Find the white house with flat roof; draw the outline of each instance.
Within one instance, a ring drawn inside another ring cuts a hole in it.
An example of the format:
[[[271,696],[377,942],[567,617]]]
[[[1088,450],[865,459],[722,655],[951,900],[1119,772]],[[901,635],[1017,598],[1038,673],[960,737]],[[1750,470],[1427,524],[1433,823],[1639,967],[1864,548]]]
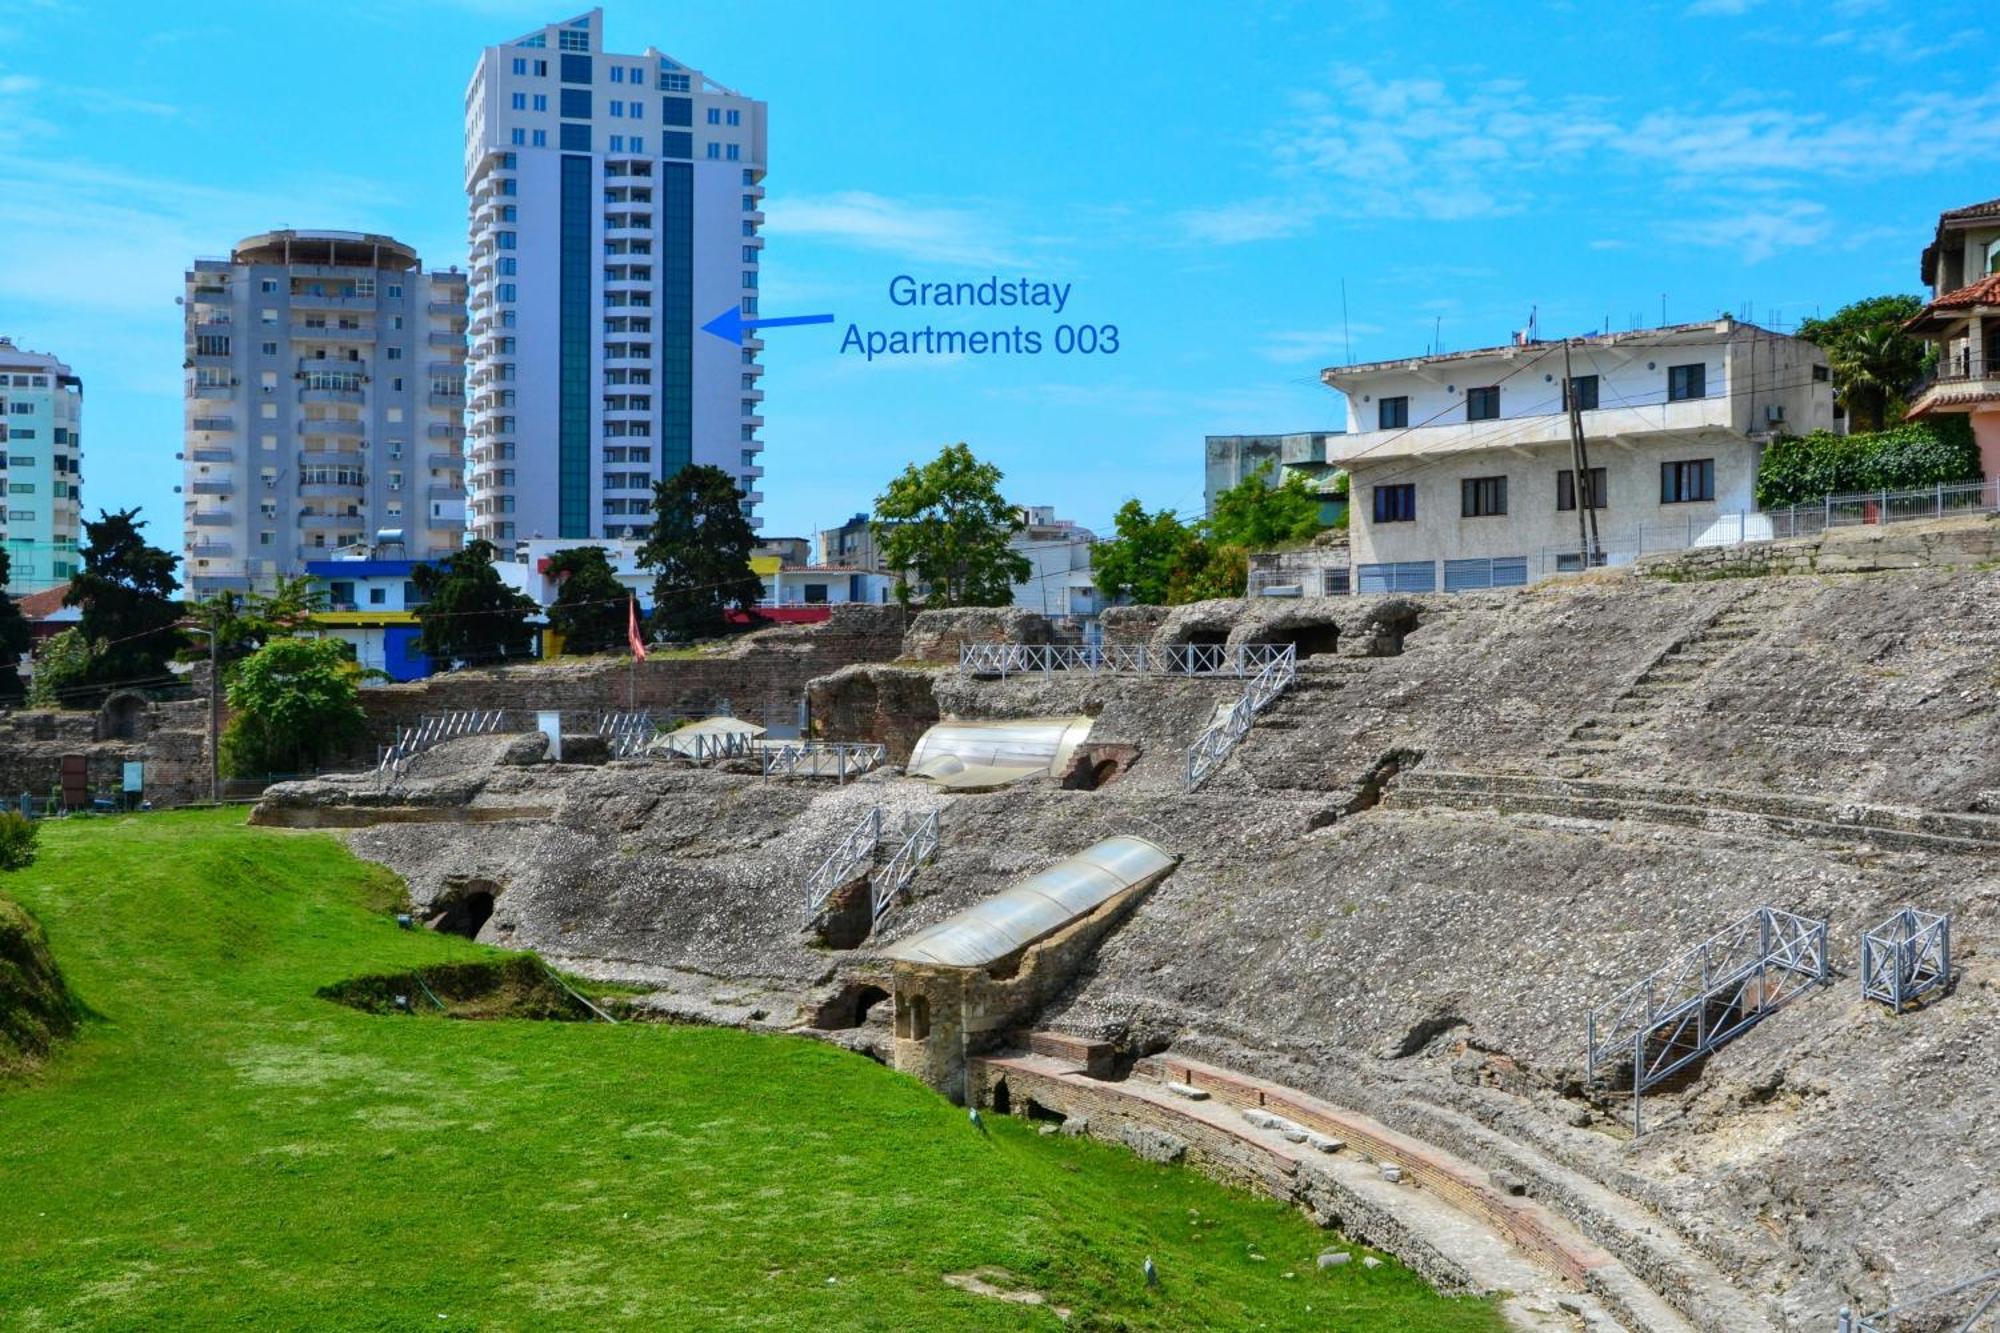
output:
[[[1510,585],[1584,565],[1561,342],[1517,341],[1514,345],[1325,369],[1321,380],[1349,398],[1350,432],[1334,439],[1329,459],[1351,474],[1353,585],[1357,592],[1457,590]],[[1808,342],[1725,317],[1714,321],[1576,338],[1567,345],[1591,473],[1583,490],[1595,514],[1598,538],[1591,563],[1623,563],[1641,548],[1712,539],[1759,536],[1752,491],[1763,446],[1774,436],[1833,427],[1833,393],[1825,356]]]

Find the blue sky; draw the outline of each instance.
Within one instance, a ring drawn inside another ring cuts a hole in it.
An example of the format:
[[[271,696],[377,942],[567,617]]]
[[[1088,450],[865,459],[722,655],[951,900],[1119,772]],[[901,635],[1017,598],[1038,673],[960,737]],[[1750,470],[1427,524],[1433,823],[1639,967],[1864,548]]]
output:
[[[961,438],[1004,468],[1009,496],[1103,528],[1124,499],[1199,511],[1202,435],[1338,426],[1342,403],[1315,378],[1323,365],[1448,349],[1501,343],[1537,308],[1545,335],[1674,320],[1744,312],[1784,324],[1864,295],[1918,289],[1917,258],[1941,209],[2000,195],[2000,102],[1976,8],[1942,12],[1869,0],[1686,0],[1666,4],[1094,3],[764,3],[609,5],[605,21],[613,50],[658,47],[771,105],[764,314],[836,313],[838,324],[769,334],[765,532],[802,533],[862,509],[902,465]],[[222,255],[239,236],[284,225],[386,231],[416,245],[433,267],[463,262],[462,92],[480,47],[580,11],[501,0],[211,6],[0,0],[0,332],[66,357],[86,381],[86,502],[144,506],[163,545],[179,540],[180,276],[191,257]],[[895,274],[930,280],[1025,278],[1073,283],[1069,319],[1118,325],[1117,356],[876,360],[838,355],[845,324],[888,330],[921,322],[886,298]]]

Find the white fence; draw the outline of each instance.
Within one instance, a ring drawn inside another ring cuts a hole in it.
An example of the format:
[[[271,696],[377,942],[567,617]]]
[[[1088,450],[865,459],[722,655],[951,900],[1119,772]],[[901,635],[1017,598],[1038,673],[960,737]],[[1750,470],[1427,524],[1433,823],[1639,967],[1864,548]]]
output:
[[[1183,789],[1192,791],[1220,765],[1234,747],[1250,730],[1257,715],[1288,688],[1296,677],[1296,655],[1289,651],[1269,662],[1251,682],[1231,711],[1201,735],[1187,751]]]
[[[1257,675],[1277,661],[1293,661],[1297,650],[1293,644],[1248,643],[1236,645],[1183,644],[1155,650],[1145,646],[1079,645],[966,644],[961,647],[960,672],[971,675],[1008,675],[1079,671],[1095,674],[1133,674],[1246,677]]]

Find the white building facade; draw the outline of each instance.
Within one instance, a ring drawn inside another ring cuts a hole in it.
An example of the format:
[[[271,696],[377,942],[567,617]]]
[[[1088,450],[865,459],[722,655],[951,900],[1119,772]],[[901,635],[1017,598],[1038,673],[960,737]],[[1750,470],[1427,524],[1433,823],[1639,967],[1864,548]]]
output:
[[[1459,590],[1510,585],[1584,565],[1561,342],[1524,342],[1506,347],[1326,369],[1321,379],[1350,400],[1350,432],[1339,439],[1331,460],[1350,472],[1353,585],[1355,592]],[[1726,318],[1718,321],[1572,339],[1569,352],[1591,475],[1586,489],[1599,536],[1591,563],[1623,563],[1639,550],[1771,535],[1755,508],[1753,488],[1764,444],[1780,433],[1800,434],[1833,426],[1832,386],[1825,356],[1808,342]]]
[[[1091,556],[1096,535],[1073,521],[1057,518],[1053,506],[1030,506],[1020,510],[1026,526],[1011,537],[1010,547],[1028,560],[1031,572],[1027,580],[1014,586],[1014,606],[1054,617],[1094,618],[1103,605],[1095,587]]]
[[[605,52],[599,10],[484,50],[465,99],[465,173],[471,241],[470,526],[474,534],[506,547],[517,540],[624,538],[648,528],[652,484],[691,463],[716,465],[736,479],[753,522],[760,495],[761,342],[747,337],[740,346],[699,329],[725,309],[756,317],[766,136],[764,104],[723,87],[656,49],[625,56]]]
[[[26,594],[66,583],[77,567],[81,527],[82,381],[54,355],[20,350],[11,339],[0,338],[0,472],[7,496],[0,528],[9,560],[7,593]]]
[[[341,549],[364,547],[419,561],[458,550],[464,533],[463,455],[465,276],[454,272],[424,272],[415,251],[387,236],[341,231],[281,230],[246,238],[226,259],[198,259],[184,277],[185,401],[183,464],[183,582],[190,596],[266,588]]]

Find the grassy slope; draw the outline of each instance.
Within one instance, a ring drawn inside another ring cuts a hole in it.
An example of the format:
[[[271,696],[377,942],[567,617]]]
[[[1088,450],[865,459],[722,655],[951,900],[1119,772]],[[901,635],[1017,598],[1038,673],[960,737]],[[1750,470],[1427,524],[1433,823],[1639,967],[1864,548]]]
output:
[[[0,1078],[22,1074],[38,1066],[49,1054],[55,1043],[75,1030],[77,1011],[35,919],[5,896],[0,896]]]
[[[0,1086],[0,1326],[319,1327],[1056,1327],[1052,1314],[955,1291],[940,1274],[997,1264],[1077,1310],[1072,1327],[1318,1326],[1352,1330],[1497,1328],[1488,1305],[1440,1299],[1395,1266],[1314,1270],[1327,1238],[1290,1210],[1088,1142],[1041,1138],[1010,1120],[980,1139],[960,1112],[909,1080],[819,1044],[718,1030],[370,1016],[314,997],[315,988],[357,974],[485,953],[465,940],[399,931],[378,912],[396,886],[325,836],[248,829],[229,811],[51,825],[40,862],[7,884],[43,921],[72,987],[99,1018],[32,1083]],[[1144,1255],[1156,1256],[1165,1285],[1148,1293],[1137,1276]]]

